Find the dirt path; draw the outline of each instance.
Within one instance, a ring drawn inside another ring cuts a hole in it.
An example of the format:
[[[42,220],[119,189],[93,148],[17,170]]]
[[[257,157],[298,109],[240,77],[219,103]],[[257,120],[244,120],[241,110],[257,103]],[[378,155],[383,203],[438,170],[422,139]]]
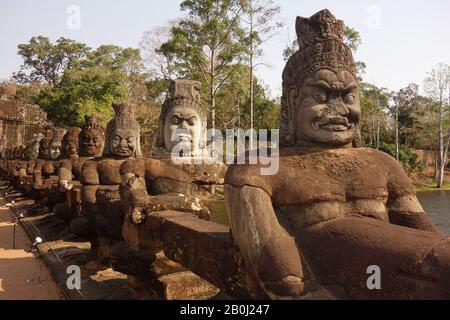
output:
[[[13,214],[6,206],[5,199],[0,198],[0,300],[22,299],[25,300],[58,300],[65,299],[57,284],[53,279],[44,262],[38,257],[27,251],[31,248],[31,243],[27,235],[21,226],[17,224],[15,228],[15,248],[13,248],[14,240],[14,224],[11,222],[13,218]]]

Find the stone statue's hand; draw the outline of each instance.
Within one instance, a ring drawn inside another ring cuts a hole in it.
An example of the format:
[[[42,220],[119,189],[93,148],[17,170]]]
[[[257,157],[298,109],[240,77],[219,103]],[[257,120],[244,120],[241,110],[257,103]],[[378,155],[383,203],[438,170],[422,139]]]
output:
[[[129,172],[122,175],[122,185],[130,190],[130,191],[142,189],[145,190],[146,188],[145,184],[145,180],[141,177],[140,177],[133,173]]]
[[[42,183],[37,183],[35,182],[33,186],[34,189],[39,190],[44,189],[44,187]]]
[[[146,190],[145,179],[129,172],[122,175],[122,182],[120,190],[121,196],[124,199],[128,202],[134,207],[146,205],[144,204],[148,202],[148,195]]]
[[[207,220],[211,219],[210,218],[211,213],[210,212],[208,208],[207,207],[203,207],[202,209],[197,212],[197,216],[202,219]]]
[[[201,203],[200,199],[196,197],[187,197],[186,200],[187,205],[188,203],[188,208],[190,208],[198,217],[202,219],[209,220],[211,214],[210,213],[209,209]]]
[[[185,194],[160,194],[162,195],[148,196],[147,201],[145,208],[147,212],[152,211],[174,210],[178,211],[189,212],[196,214],[200,218],[205,219],[209,219],[210,215],[210,212],[208,208],[202,204],[199,198],[183,195]]]
[[[60,180],[59,185],[60,188],[59,188],[61,192],[65,192],[70,190],[74,187],[73,186],[68,180]]]
[[[281,300],[294,299],[300,296],[303,292],[304,287],[304,283],[300,277],[294,276],[285,276],[282,280],[271,282],[267,282],[263,283],[263,289],[269,296],[273,300]]]

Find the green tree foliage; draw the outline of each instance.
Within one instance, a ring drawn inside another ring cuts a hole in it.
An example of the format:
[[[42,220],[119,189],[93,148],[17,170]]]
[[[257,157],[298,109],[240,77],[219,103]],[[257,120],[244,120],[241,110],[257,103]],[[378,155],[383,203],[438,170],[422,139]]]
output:
[[[403,145],[400,145],[399,152],[399,160],[404,169],[408,171],[412,171],[417,169],[420,170],[423,168],[423,163],[418,160],[418,156],[414,153],[413,153],[411,149]],[[396,148],[395,144],[391,144],[383,142],[380,142],[379,150],[380,150],[394,157],[396,156]]]
[[[162,44],[159,52],[163,54],[171,65],[171,69],[176,71],[177,77],[188,78],[200,81],[205,92],[204,97],[211,113],[211,125],[215,128],[216,98],[223,85],[228,81],[231,75],[231,65],[239,60],[244,50],[242,43],[244,35],[239,23],[239,2],[235,0],[184,0],[180,6],[182,11],[188,12],[188,16],[177,23],[172,29],[168,41]]]
[[[128,98],[128,90],[125,84],[126,76],[123,72],[116,70],[112,70],[102,66],[95,66],[86,69],[78,68],[67,70],[64,74],[60,83],[54,87],[47,87],[40,92],[36,99],[37,103],[48,113],[48,117],[57,125],[80,125],[84,120],[84,116],[91,113],[96,113],[102,116],[106,122],[112,115],[111,103],[116,102],[121,102]]]
[[[345,26],[344,31],[344,43],[354,52],[356,52],[359,46],[361,45],[362,41],[360,34],[360,33],[353,28],[348,26]]]
[[[217,98],[218,129],[224,129],[237,127],[242,128],[250,128],[250,110],[251,106],[249,97],[250,91],[248,84],[248,78],[250,74],[250,70],[246,65],[240,64],[232,65],[234,69],[231,76],[230,81],[225,84],[222,89]],[[268,97],[267,91],[260,83],[257,77],[254,76],[254,129],[277,129],[279,126],[279,120],[280,106],[279,101]]]
[[[181,10],[189,13],[187,17],[179,20],[171,29],[168,39],[160,47],[157,53],[162,54],[169,66],[163,66],[177,77],[197,80],[202,83],[202,97],[209,110],[210,127],[224,129],[239,126],[243,128],[249,128],[251,124],[250,117],[252,103],[254,104],[255,118],[255,128],[259,128],[264,121],[272,127],[278,127],[273,116],[265,116],[277,111],[277,103],[268,99],[264,89],[259,85],[258,81],[251,70],[255,67],[254,63],[246,65],[249,56],[256,57],[260,54],[257,48],[260,43],[278,27],[270,21],[278,11],[278,7],[261,8],[256,1],[230,0],[190,0],[181,2]],[[146,43],[157,43],[159,34],[155,34],[155,39],[149,38],[146,34]],[[247,19],[253,14],[253,21]],[[249,29],[248,22],[253,26]]]
[[[103,45],[95,50],[90,49],[84,44],[63,38],[58,39],[55,44],[51,43],[48,38],[40,36],[31,38],[28,44],[19,45],[19,53],[25,62],[20,72],[13,75],[13,79],[30,84],[17,89],[14,99],[35,103],[43,107],[48,114],[49,119],[57,125],[65,125],[74,126],[83,123],[85,115],[95,113],[101,115],[106,122],[112,115],[111,103],[127,100],[136,105],[143,102],[143,97],[147,94],[146,79],[146,74],[142,72],[141,59],[138,49],[128,48],[123,48],[113,45]],[[38,82],[42,84],[37,88],[33,84]],[[23,73],[24,69],[29,70],[28,74]]]
[[[57,84],[65,70],[70,67],[74,62],[84,58],[89,49],[85,44],[61,37],[53,45],[48,38],[43,36],[32,37],[28,44],[18,44],[18,53],[24,60],[19,72],[13,74],[13,79],[20,83],[27,83],[35,81],[41,82],[44,81],[53,86]]]
[[[388,121],[386,114],[392,94],[387,88],[380,88],[372,84],[361,82],[360,85],[360,102],[362,114],[361,127],[362,140],[364,145],[376,148],[379,141],[392,141],[388,126]]]
[[[450,142],[450,128],[447,127],[448,121],[448,117],[450,106],[450,66],[447,65],[441,62],[428,73],[424,83],[424,87],[429,97],[437,107],[437,118],[438,128],[437,132],[438,138],[438,168],[437,187],[442,189],[444,181],[445,170]]]
[[[423,128],[420,123],[420,119],[425,117],[426,105],[430,103],[429,99],[427,99],[419,95],[419,85],[412,83],[406,87],[399,90],[393,97],[394,103],[398,108],[399,139],[401,143],[409,147],[416,145],[417,136]]]
[[[240,5],[244,14],[239,15],[243,26],[245,35],[246,53],[246,60],[249,71],[249,82],[250,128],[254,129],[254,108],[255,92],[254,71],[257,66],[256,59],[262,55],[261,45],[276,34],[278,29],[282,27],[283,23],[277,18],[281,10],[281,7],[277,5],[271,0],[241,0]],[[250,144],[252,147],[253,141],[251,137]]]

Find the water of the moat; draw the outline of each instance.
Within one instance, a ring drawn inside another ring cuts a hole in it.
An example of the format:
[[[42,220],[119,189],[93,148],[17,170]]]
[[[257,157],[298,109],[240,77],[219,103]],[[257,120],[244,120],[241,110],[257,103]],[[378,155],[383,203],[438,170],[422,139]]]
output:
[[[429,216],[440,232],[446,235],[450,235],[450,191],[425,191],[417,193],[418,198],[424,210]]]

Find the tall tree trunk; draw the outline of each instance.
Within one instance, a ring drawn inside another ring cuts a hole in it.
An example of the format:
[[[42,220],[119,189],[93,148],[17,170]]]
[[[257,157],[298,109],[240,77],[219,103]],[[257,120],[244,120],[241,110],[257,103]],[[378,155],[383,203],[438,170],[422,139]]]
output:
[[[379,114],[377,114],[377,120],[376,122],[377,126],[376,143],[376,147],[377,151],[379,149],[380,135],[380,123]]]
[[[371,116],[371,124],[370,143],[372,147],[375,145],[376,138],[375,123],[375,118],[373,114]]]
[[[212,147],[211,151],[212,153],[212,157],[215,157],[216,153],[215,146],[215,106],[216,108],[215,99],[215,54],[214,50],[211,50],[211,59],[210,74],[211,78],[210,81],[210,88],[211,110],[211,126],[213,130],[212,141]]]
[[[443,185],[444,173],[445,166],[444,157],[444,150],[443,129],[443,103],[442,94],[441,94],[439,106],[439,173],[437,185],[437,188],[442,189]]]
[[[253,64],[254,52],[253,48],[254,44],[253,39],[253,13],[251,13],[250,16],[250,49],[249,53],[250,79],[250,85],[249,89],[250,99],[250,132],[251,130],[250,139],[250,144],[249,149],[253,151],[253,137],[254,117],[253,113],[254,105],[254,83],[253,74],[254,68]]]
[[[447,162],[448,156],[448,152],[450,145],[450,129],[447,137],[447,140],[445,144],[444,151],[444,179],[445,177],[445,169]]]
[[[375,141],[376,149],[379,150],[380,134],[380,121],[379,116],[380,108],[379,93],[374,80],[373,81],[373,85],[376,90],[375,89],[376,97],[377,109],[376,112],[376,128]]]
[[[396,154],[396,158],[398,162],[399,160],[399,128],[398,117],[399,109],[398,104],[396,104],[395,109],[395,140]]]
[[[237,105],[238,121],[238,128],[241,128],[241,124],[240,120],[241,116],[240,111],[240,97],[238,97],[237,102],[238,102]]]
[[[433,174],[434,179],[437,179],[438,177],[438,150],[435,144],[434,145],[433,149],[434,153],[434,176]]]

